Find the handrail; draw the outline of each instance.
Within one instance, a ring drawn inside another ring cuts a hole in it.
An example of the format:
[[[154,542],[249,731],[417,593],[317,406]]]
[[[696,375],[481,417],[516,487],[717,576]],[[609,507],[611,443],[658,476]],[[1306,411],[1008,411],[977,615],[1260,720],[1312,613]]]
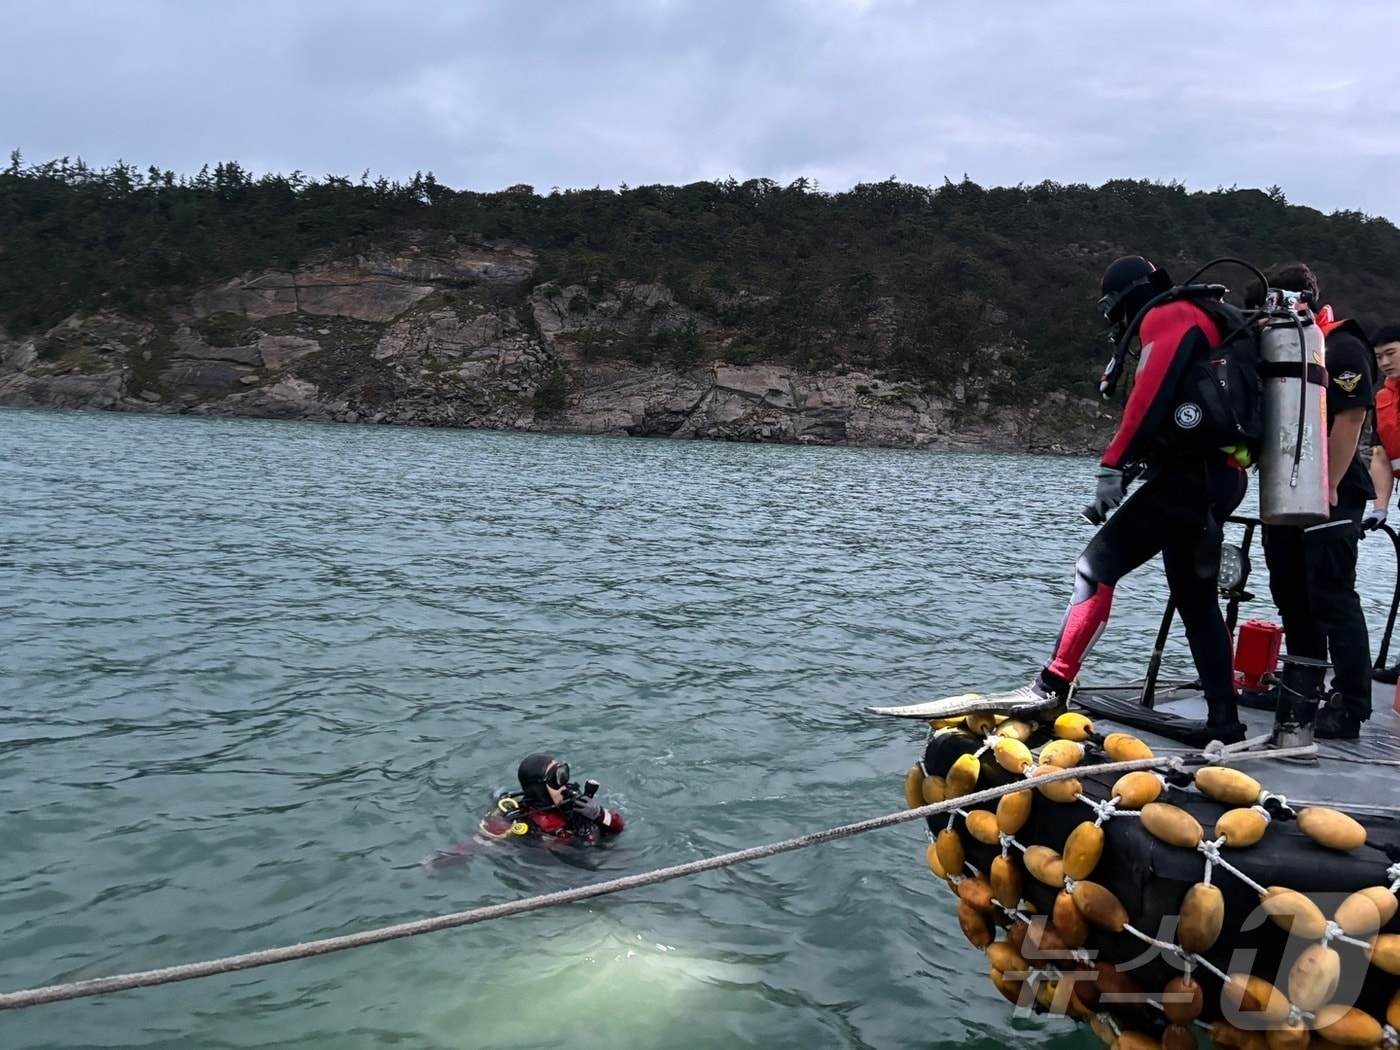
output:
[[[1386,523],[1382,522],[1377,526],[1376,531],[1383,531],[1388,534],[1395,549],[1397,560],[1397,579],[1388,615],[1386,626],[1374,665],[1374,670],[1382,670],[1386,668],[1386,660],[1397,617],[1397,610],[1400,610],[1400,535]]]
[[[1225,622],[1228,630],[1233,638],[1240,601],[1254,598],[1245,589],[1252,568],[1249,553],[1255,530],[1261,524],[1259,519],[1245,516],[1229,515],[1224,524],[1242,524],[1245,530],[1243,540],[1240,545],[1243,573],[1238,583],[1230,589],[1220,588],[1221,595],[1227,599]],[[1165,606],[1139,698],[1139,705],[1150,710],[1155,706],[1155,691],[1165,647],[1176,612],[1176,602],[1170,595]],[[1400,599],[1400,582],[1397,582],[1397,598]]]

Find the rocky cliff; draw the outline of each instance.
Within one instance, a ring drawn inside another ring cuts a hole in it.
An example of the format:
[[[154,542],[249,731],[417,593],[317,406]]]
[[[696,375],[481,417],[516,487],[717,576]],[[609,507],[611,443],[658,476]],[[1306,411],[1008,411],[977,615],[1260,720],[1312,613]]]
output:
[[[44,334],[18,340],[0,331],[0,405],[684,438],[894,447],[1085,452],[1101,447],[1114,422],[1102,405],[1055,395],[1040,404],[1011,409],[989,405],[975,381],[955,382],[946,396],[854,371],[807,374],[772,365],[731,363],[724,354],[735,334],[683,305],[662,285],[621,282],[607,289],[532,284],[535,258],[519,247],[425,242],[382,252],[254,273],[200,291],[157,318],[139,319],[108,313],[72,318]],[[632,363],[625,352],[640,333],[682,333],[701,364],[675,368]]]

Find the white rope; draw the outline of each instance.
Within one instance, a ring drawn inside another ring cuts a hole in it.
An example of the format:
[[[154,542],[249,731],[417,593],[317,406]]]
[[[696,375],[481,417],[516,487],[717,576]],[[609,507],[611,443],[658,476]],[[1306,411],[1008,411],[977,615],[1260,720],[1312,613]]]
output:
[[[464,926],[659,883],[772,856],[940,814],[961,807],[975,807],[1027,788],[1025,781],[1017,781],[936,803],[777,842],[596,884],[466,911],[345,935],[207,961],[34,988],[0,994],[0,1011],[158,985],[249,969]],[[1095,766],[1095,772],[1126,772],[1180,763],[1174,759],[1151,758]],[[1035,777],[1035,783],[1051,783],[1076,777],[1082,772],[1073,768]]]

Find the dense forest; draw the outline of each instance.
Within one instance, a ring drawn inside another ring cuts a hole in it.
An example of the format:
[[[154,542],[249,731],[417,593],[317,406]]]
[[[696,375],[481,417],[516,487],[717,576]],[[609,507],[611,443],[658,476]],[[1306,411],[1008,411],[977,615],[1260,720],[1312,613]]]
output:
[[[733,363],[776,362],[811,370],[847,367],[929,385],[970,362],[1016,376],[991,393],[997,401],[1061,390],[1089,392],[1108,345],[1093,313],[1097,277],[1110,259],[1127,251],[1146,253],[1182,280],[1210,258],[1235,255],[1264,268],[1295,259],[1307,260],[1321,276],[1324,298],[1368,326],[1400,317],[1400,230],[1383,218],[1290,205],[1278,188],[1190,192],[1178,184],[1133,181],[984,188],[966,179],[931,188],[890,180],[827,193],[802,178],[785,187],[765,179],[538,192],[525,184],[490,193],[453,190],[420,173],[409,182],[277,174],[255,177],[234,161],[188,176],[123,164],[101,170],[64,159],[25,167],[17,151],[0,175],[0,325],[14,337],[44,330],[73,314],[106,310],[146,317],[205,281],[396,245],[405,236],[525,245],[537,259],[532,285],[582,286],[582,302],[624,280],[663,283],[685,304],[729,332],[723,355]],[[684,368],[719,352],[695,331],[657,330],[607,352]],[[1245,270],[1227,267],[1210,276],[1240,289],[1249,280]]]

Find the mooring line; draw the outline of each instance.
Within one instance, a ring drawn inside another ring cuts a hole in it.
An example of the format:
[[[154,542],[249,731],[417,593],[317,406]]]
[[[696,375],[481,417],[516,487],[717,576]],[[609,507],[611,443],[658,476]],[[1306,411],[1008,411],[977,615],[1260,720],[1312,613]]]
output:
[[[801,849],[930,816],[968,805],[977,805],[1041,784],[1092,774],[1115,773],[1183,764],[1179,757],[1157,757],[1060,770],[951,799],[794,838],[604,882],[446,915],[350,934],[200,962],[46,986],[0,994],[0,1011],[154,986],[244,970],[464,926],[659,883]]]

